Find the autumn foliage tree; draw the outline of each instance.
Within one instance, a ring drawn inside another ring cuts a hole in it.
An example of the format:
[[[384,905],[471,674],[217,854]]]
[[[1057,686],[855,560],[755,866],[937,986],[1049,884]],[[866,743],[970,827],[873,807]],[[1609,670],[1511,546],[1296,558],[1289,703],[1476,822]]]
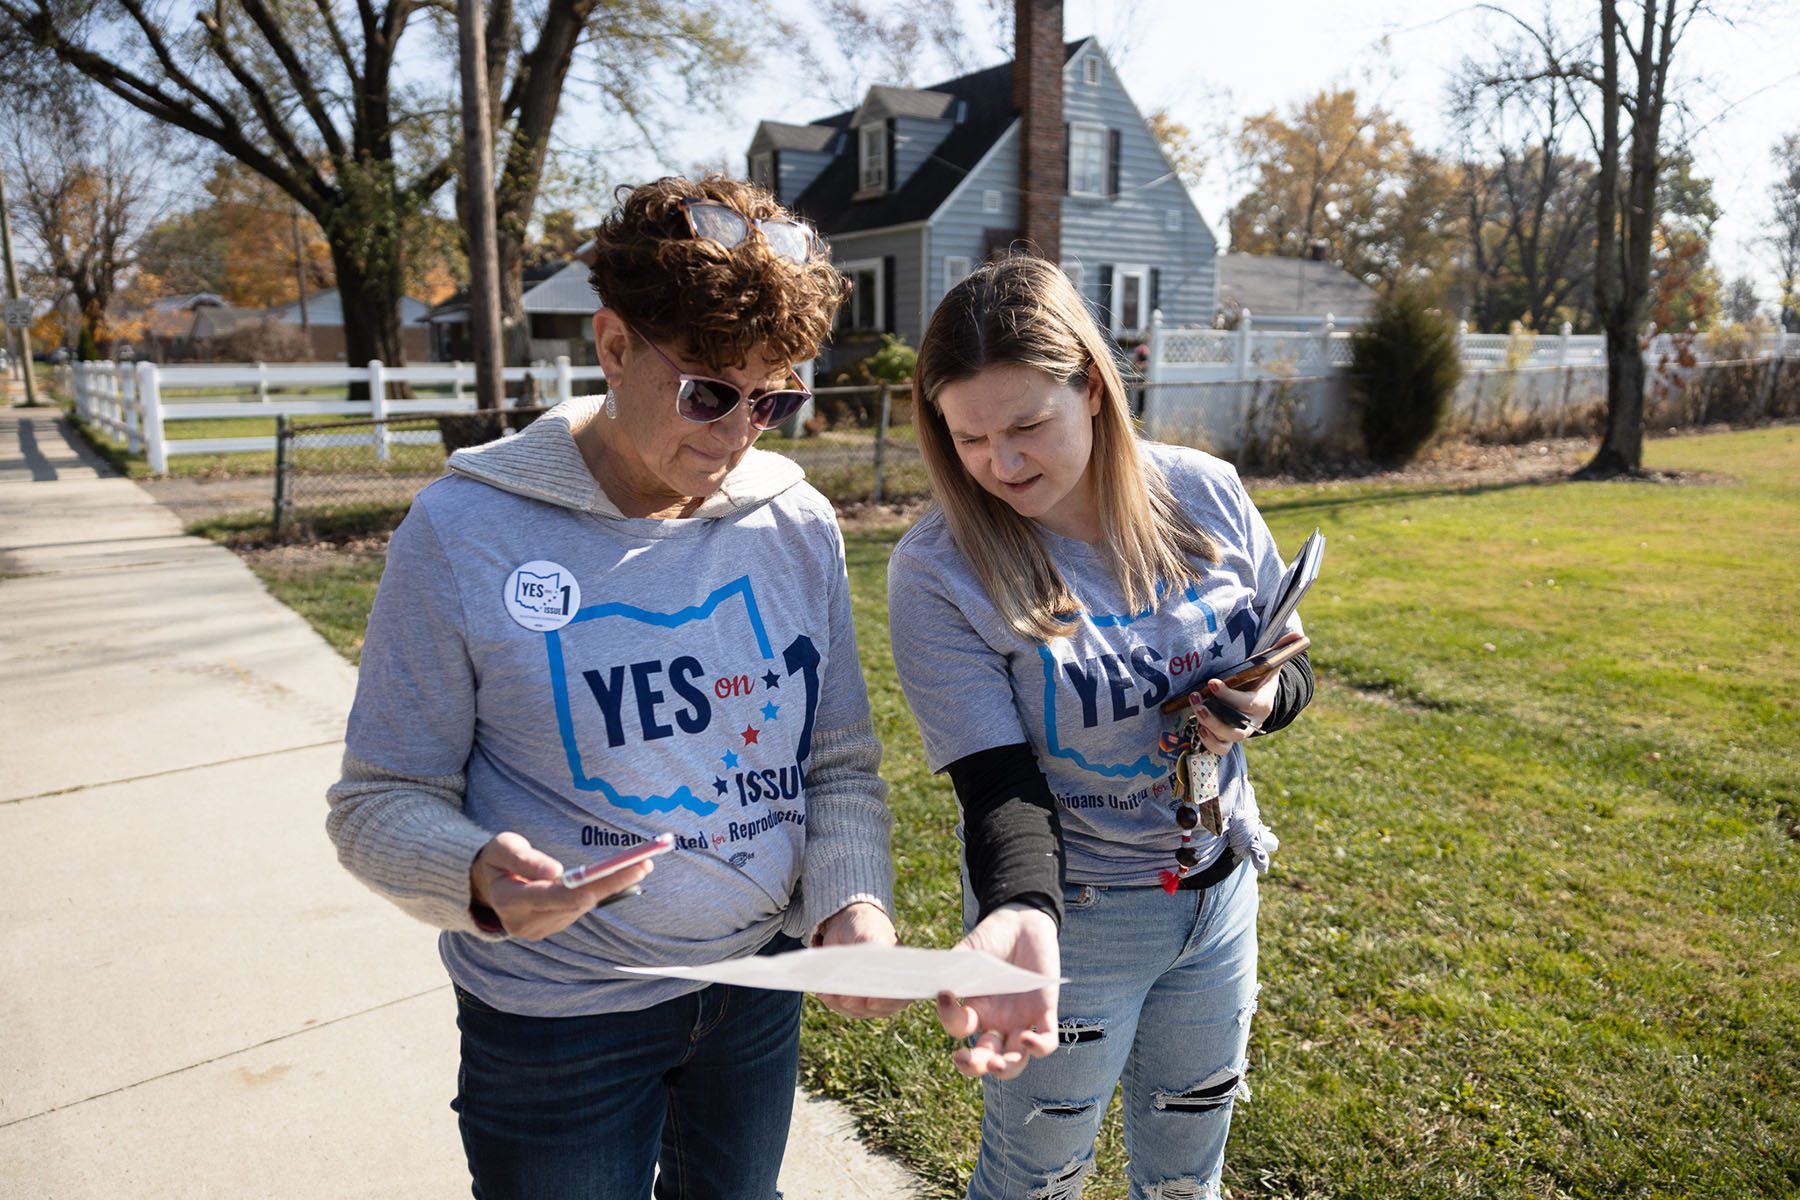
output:
[[[330,247],[322,229],[271,182],[234,160],[218,160],[203,186],[209,202],[160,221],[144,239],[140,264],[151,280],[149,289],[160,295],[206,291],[216,293],[237,307],[266,308],[296,299],[303,281],[308,291],[334,286]]]
[[[1253,179],[1252,189],[1234,205],[1228,217],[1231,249],[1253,254],[1303,258],[1320,242],[1349,273],[1373,282],[1390,278],[1395,264],[1385,245],[1397,227],[1388,217],[1397,199],[1406,194],[1409,169],[1416,165],[1411,136],[1406,126],[1378,106],[1359,107],[1355,89],[1323,90],[1281,115],[1273,110],[1244,120],[1235,149]]]

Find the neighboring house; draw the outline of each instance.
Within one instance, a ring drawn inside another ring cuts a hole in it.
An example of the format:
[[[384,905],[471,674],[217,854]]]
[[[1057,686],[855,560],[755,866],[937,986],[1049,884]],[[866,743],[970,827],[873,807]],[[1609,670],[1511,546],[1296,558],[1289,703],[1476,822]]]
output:
[[[210,293],[195,293],[156,299],[142,313],[144,328],[140,346],[136,351],[137,356],[158,363],[189,360],[195,356],[192,335],[196,312],[205,308],[221,308],[227,306],[223,297]]]
[[[585,257],[591,250],[592,242],[580,246],[573,262],[544,264],[523,269],[523,304],[530,328],[530,361],[552,361],[560,355],[568,355],[573,365],[596,365],[591,317],[600,305],[588,281],[591,268]],[[473,354],[468,322],[468,291],[464,288],[431,310],[429,317],[435,356],[441,361],[472,362]]]
[[[1378,296],[1374,290],[1331,262],[1310,258],[1294,258],[1228,253],[1218,259],[1219,310],[1216,325],[1235,328],[1243,311],[1250,311],[1254,328],[1269,330],[1306,329],[1318,327],[1328,315],[1340,324],[1356,324],[1371,315]]]
[[[264,310],[220,305],[211,305],[194,309],[189,329],[188,342],[194,353],[200,357],[209,357],[213,341],[242,323],[260,321],[265,315]]]
[[[1057,7],[1052,21],[1019,29],[1019,70],[1010,62],[923,89],[872,86],[860,106],[803,126],[763,120],[748,149],[749,175],[817,226],[830,245],[834,262],[855,284],[823,363],[829,369],[877,348],[881,332],[896,333],[915,347],[940,296],[976,266],[1020,243],[1061,264],[1108,329],[1123,342],[1139,340],[1159,307],[1170,325],[1209,325],[1217,306],[1217,242],[1094,38],[1064,44]],[[1030,21],[1038,6],[1020,6]]]
[[[598,361],[594,342],[593,316],[599,306],[598,298],[589,281],[592,269],[588,262],[577,258],[528,289],[521,299],[530,325],[530,356],[533,361],[551,361],[566,354],[574,365],[596,365]]]
[[[302,302],[298,300],[273,307],[256,314],[261,319],[279,324],[306,328],[313,361],[333,362],[343,360],[346,352],[342,303],[336,288],[313,292],[304,298],[305,313],[302,319]],[[425,320],[431,307],[410,295],[401,300],[401,326],[402,348],[409,363],[433,362],[430,329]]]

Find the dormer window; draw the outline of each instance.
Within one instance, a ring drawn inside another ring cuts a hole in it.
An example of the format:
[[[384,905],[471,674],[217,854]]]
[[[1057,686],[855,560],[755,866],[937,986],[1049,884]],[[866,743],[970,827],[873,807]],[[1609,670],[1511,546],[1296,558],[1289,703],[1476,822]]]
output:
[[[887,187],[887,131],[885,123],[872,123],[862,128],[859,141],[859,191],[885,191]]]

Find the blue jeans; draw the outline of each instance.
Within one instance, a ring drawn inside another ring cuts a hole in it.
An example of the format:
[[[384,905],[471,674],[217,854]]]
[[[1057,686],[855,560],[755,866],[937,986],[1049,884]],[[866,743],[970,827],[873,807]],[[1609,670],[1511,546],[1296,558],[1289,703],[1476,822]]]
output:
[[[1068,887],[1060,945],[1062,975],[1068,978],[1059,995],[1060,1048],[1008,1082],[985,1077],[981,1149],[968,1189],[969,1200],[1074,1200],[1093,1161],[1095,1138],[1117,1084],[1123,1079],[1123,1131],[1128,1154],[1130,1200],[1200,1200],[1217,1195],[1234,1100],[1249,1097],[1244,1080],[1250,1021],[1256,1007],[1258,875],[1247,862],[1210,890],[1167,893],[1158,887]],[[972,902],[965,897],[965,922],[973,918]]]
[[[462,1058],[456,1109],[477,1200],[642,1200],[654,1194],[657,1200],[773,1200],[787,1138],[797,1077],[800,994],[713,984],[702,990],[640,1011],[565,1018],[540,1018],[501,1013],[457,988]]]

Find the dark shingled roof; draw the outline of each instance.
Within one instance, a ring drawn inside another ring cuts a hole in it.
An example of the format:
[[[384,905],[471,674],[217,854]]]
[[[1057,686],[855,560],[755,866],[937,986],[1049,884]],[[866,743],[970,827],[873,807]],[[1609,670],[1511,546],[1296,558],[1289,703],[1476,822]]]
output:
[[[1333,263],[1306,259],[1229,253],[1218,259],[1218,300],[1222,306],[1233,302],[1257,316],[1308,315],[1312,316],[1363,317],[1371,312],[1377,293]]]
[[[935,119],[950,116],[954,107],[954,97],[945,92],[880,85],[870,87],[863,107],[880,109],[890,116],[903,116]]]
[[[752,149],[795,149],[807,151],[819,151],[828,149],[837,135],[837,130],[814,125],[795,125],[767,120],[760,122]]]
[[[851,149],[837,156],[791,206],[815,225],[826,238],[929,219],[1017,117],[1012,106],[1012,62],[1008,62],[917,91],[945,94],[968,105],[963,123],[954,127],[928,160],[900,188],[866,200],[851,200],[858,187],[858,159],[853,138],[846,143]],[[812,123],[817,126],[848,131],[854,108]],[[1086,40],[1065,44],[1065,62]],[[954,116],[954,104],[947,111]]]

